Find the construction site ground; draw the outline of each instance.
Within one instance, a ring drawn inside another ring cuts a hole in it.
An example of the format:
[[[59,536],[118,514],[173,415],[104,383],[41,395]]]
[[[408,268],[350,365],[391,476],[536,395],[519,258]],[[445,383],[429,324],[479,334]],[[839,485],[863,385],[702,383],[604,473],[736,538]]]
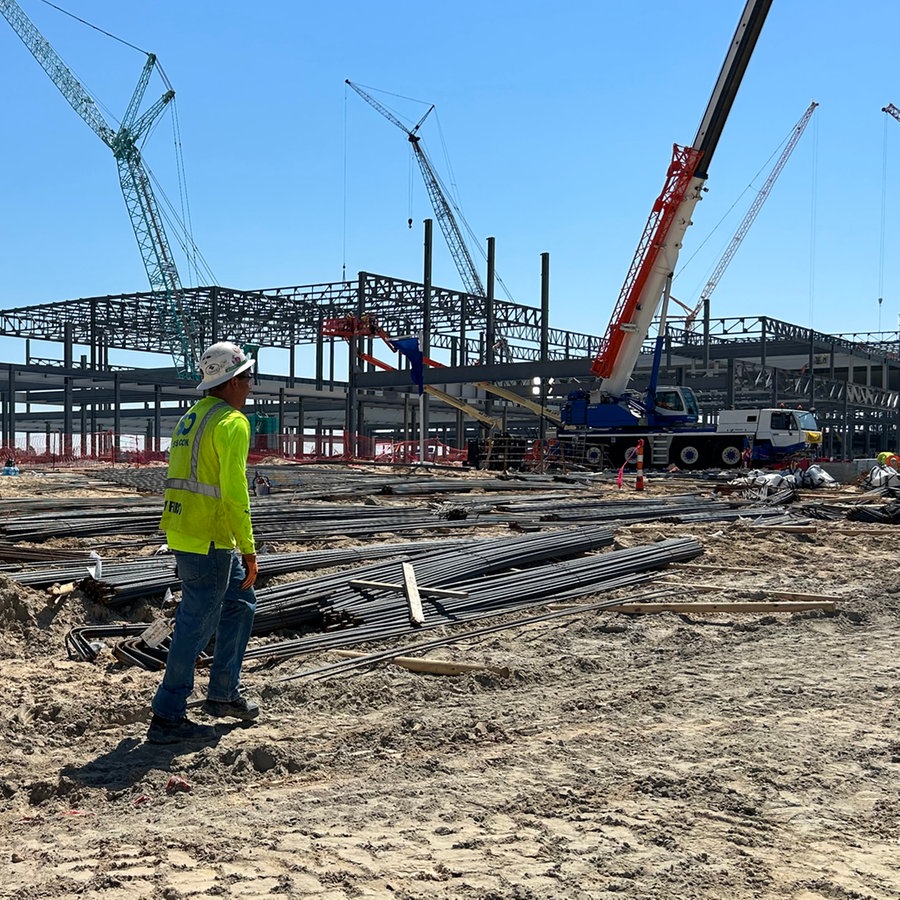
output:
[[[123,664],[106,647],[94,663],[68,659],[63,639],[73,625],[117,621],[148,621],[158,610],[138,605],[113,612],[74,592],[57,598],[0,574],[0,898],[320,898],[477,898],[487,900],[612,897],[831,900],[900,898],[900,651],[900,584],[896,527],[835,518],[761,529],[739,518],[723,522],[621,522],[613,547],[630,547],[691,535],[704,550],[693,564],[673,565],[649,586],[669,602],[767,602],[790,594],[823,597],[823,608],[716,612],[685,610],[635,615],[598,611],[524,625],[466,638],[428,656],[487,667],[454,675],[426,674],[384,662],[331,678],[281,680],[336,659],[331,653],[246,665],[243,690],[263,706],[256,725],[219,724],[216,739],[201,746],[154,746],[143,741],[158,673]],[[37,500],[106,497],[113,506],[148,494],[154,475],[135,470],[131,485],[74,471],[31,472],[0,480],[0,524]],[[611,477],[571,489],[618,502],[715,491],[715,479],[648,477],[643,494]],[[122,534],[101,538],[59,537],[27,547],[96,549],[113,557]],[[352,481],[358,469],[336,466],[306,469],[303,483]],[[862,492],[850,485],[829,489],[828,503],[852,509]],[[404,470],[403,477],[486,478],[485,473]],[[276,549],[321,550],[350,539],[323,538]],[[421,495],[377,495],[371,503],[424,504]],[[388,483],[398,472],[386,467],[366,473]],[[493,523],[492,534],[504,537],[510,527]]]

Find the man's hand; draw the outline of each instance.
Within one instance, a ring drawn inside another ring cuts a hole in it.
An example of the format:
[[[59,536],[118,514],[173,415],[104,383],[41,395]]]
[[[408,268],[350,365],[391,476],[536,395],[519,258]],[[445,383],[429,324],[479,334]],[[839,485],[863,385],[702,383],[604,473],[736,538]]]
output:
[[[258,576],[258,567],[256,553],[242,555],[244,566],[247,573],[246,577],[241,584],[241,589],[246,590],[253,586]]]

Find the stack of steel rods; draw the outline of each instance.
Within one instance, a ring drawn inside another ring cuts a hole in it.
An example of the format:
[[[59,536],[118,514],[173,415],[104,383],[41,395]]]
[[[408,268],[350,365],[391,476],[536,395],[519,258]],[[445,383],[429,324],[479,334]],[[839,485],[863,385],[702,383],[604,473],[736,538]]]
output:
[[[260,575],[268,576],[357,562],[375,558],[426,552],[451,546],[459,546],[459,542],[443,540],[389,543],[359,547],[278,553],[259,551]],[[85,552],[79,550],[76,562],[61,562],[55,565],[48,565],[47,559],[3,571],[13,580],[32,587],[45,587],[57,583],[61,584],[81,579],[94,562]],[[115,584],[127,584],[133,580],[138,587],[147,570],[157,568],[163,571],[174,571],[174,556],[166,553],[149,556],[103,558],[101,570],[103,577],[115,578]],[[128,579],[129,572],[136,574],[134,579]]]
[[[550,555],[539,561],[536,554],[524,554],[532,559],[523,571],[502,572],[499,565],[465,566],[472,554],[456,560],[426,560],[415,569],[426,612],[424,627],[437,627],[484,616],[502,614],[553,599],[566,599],[611,589],[644,577],[645,573],[672,563],[692,559],[702,553],[702,547],[692,538],[659,542],[648,546],[585,556],[563,562],[549,561]],[[309,652],[323,644],[329,646],[383,639],[410,631],[407,603],[399,587],[401,579],[400,565],[395,562],[386,577],[398,585],[397,591],[369,590],[362,596],[346,584],[341,592],[335,592],[331,607],[336,611],[346,611],[362,620],[362,624],[347,632],[325,636],[311,635],[248,652],[251,656],[292,655]],[[427,587],[447,586],[468,594],[465,598],[442,597],[438,600],[427,598]],[[524,557],[508,557],[505,569],[522,567]],[[383,573],[376,579],[368,572],[353,574],[360,580],[386,580]]]
[[[457,547],[429,553],[416,561],[416,575],[426,612],[424,628],[434,628],[517,611],[552,600],[589,595],[646,580],[647,573],[671,563],[693,559],[703,551],[698,542],[688,538],[598,554],[589,553],[612,542],[612,530],[599,525],[497,540],[470,542],[464,549]],[[411,631],[408,606],[402,587],[402,561],[395,559],[345,572],[333,573],[259,591],[253,635],[264,635],[289,627],[317,627],[316,633],[248,650],[247,659],[286,658],[319,650],[395,637]],[[397,587],[357,589],[350,581],[384,581]],[[429,588],[448,587],[463,595],[429,598]]]
[[[684,538],[566,561],[545,563],[521,572],[509,572],[470,581],[453,582],[454,588],[469,593],[466,599],[441,598],[439,602],[422,600],[427,604],[424,624],[415,630],[453,625],[484,617],[511,613],[548,602],[586,596],[627,586],[647,579],[648,573],[674,562],[682,562],[695,558],[702,553],[702,547],[694,539]],[[246,658],[283,659],[320,650],[392,638],[412,631],[404,598],[395,593],[368,604],[357,600],[340,606],[363,618],[363,624],[349,630],[325,635],[315,634],[248,650]]]
[[[144,624],[136,624],[87,625],[74,627],[65,635],[65,644],[69,658],[85,661],[93,661],[99,655],[100,647],[94,645],[94,641],[100,641],[104,638],[108,639],[138,636],[148,627]]]
[[[253,505],[254,526],[259,540],[306,540],[324,535],[352,535],[366,540],[377,534],[431,531],[536,521],[646,521],[701,516],[706,520],[774,515],[771,509],[764,507],[734,509],[734,503],[691,496],[661,499],[606,500],[583,490],[569,488],[550,493],[542,483],[541,490],[530,501],[519,496],[455,496],[453,502],[465,516],[450,518],[442,515],[440,509],[400,503],[376,505],[358,503],[298,502],[294,499],[269,497]],[[0,523],[0,531],[12,540],[39,540],[66,535],[85,539],[105,535],[158,535],[159,513],[157,498],[136,500],[123,506],[59,504],[53,511],[10,513]]]
[[[307,670],[280,678],[280,682],[290,681],[305,678],[320,680],[361,668],[367,668],[398,656],[406,656],[436,649],[464,640],[476,639],[512,628],[518,628],[555,619],[588,613],[616,607],[623,602],[620,598],[615,598],[535,615],[520,619],[495,624],[457,634],[441,637],[425,642],[421,642],[370,653],[358,658],[339,661],[315,669]],[[661,590],[629,598],[629,602],[641,602],[653,599],[664,594]]]
[[[524,567],[546,560],[585,553],[611,544],[614,532],[607,527],[586,526],[579,528],[492,540],[470,541],[463,545],[453,544],[442,551],[427,554],[416,562],[416,575],[421,585],[435,587],[448,584],[464,577],[478,577],[513,567]],[[368,618],[377,604],[363,597],[361,609],[353,609],[352,604],[360,601],[360,592],[349,584],[350,580],[402,582],[402,560],[393,560],[353,570],[350,576],[344,571],[259,590],[254,634],[263,634],[285,627],[285,622],[290,620],[294,603],[302,607],[304,619],[310,598],[325,598],[333,610],[346,610],[358,616]]]

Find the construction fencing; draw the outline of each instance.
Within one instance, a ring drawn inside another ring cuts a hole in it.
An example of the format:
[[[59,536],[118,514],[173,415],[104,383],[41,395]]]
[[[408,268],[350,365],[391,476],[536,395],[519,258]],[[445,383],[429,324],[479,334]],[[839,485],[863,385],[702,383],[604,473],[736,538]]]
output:
[[[453,447],[437,439],[426,439],[422,447],[418,441],[384,439],[344,432],[335,432],[312,435],[282,434],[257,434],[252,437],[248,462],[252,465],[268,459],[282,459],[295,462],[314,462],[335,461],[410,464],[424,462],[436,464],[461,465],[466,459],[466,450]],[[17,435],[15,444],[0,446],[0,464],[10,458],[21,468],[29,466],[118,465],[160,464],[168,461],[170,438],[165,438],[157,441],[142,434],[104,432],[68,434],[56,432],[45,434]]]

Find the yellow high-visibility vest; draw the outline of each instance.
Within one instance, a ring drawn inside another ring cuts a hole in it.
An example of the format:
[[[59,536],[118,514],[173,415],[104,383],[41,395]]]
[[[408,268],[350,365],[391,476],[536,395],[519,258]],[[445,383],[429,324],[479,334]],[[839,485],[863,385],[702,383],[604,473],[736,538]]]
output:
[[[246,470],[251,427],[245,415],[217,397],[205,396],[179,420],[172,439],[163,510],[160,526],[166,533],[170,549],[207,554],[212,543],[219,549],[237,548],[242,554],[255,553]]]

